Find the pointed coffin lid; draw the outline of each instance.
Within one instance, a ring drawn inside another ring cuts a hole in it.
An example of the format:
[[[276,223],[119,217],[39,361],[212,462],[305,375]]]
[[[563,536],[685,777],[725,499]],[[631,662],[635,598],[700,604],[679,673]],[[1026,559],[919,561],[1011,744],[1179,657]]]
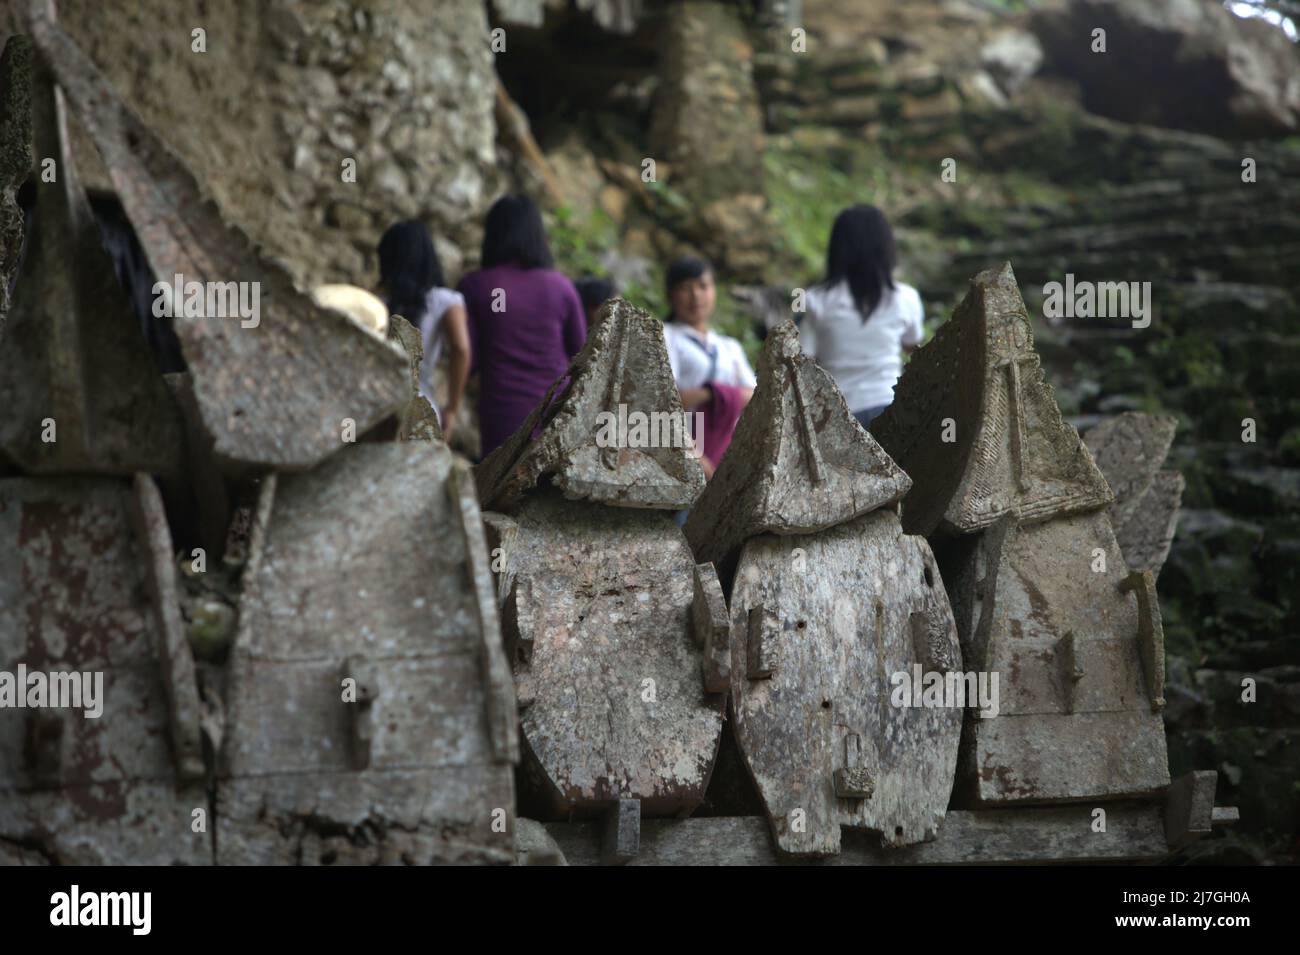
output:
[[[979,273],[950,321],[940,328],[932,341],[914,354],[895,390],[895,401],[872,425],[881,444],[917,482],[903,504],[903,524],[909,534],[973,533],[1010,514],[1025,522],[1109,506],[1112,492],[1074,428],[1064,422],[1034,348],[1028,315],[1010,264]]]
[[[741,416],[731,443],[715,475],[693,509],[685,529],[698,560],[721,561],[749,537],[764,533],[789,534],[811,533],[849,520],[902,498],[912,482],[855,419],[831,376],[801,352],[798,330],[787,320],[768,337],[759,365],[757,390]]]
[[[602,308],[581,352],[574,359],[565,378],[561,378],[513,435],[481,463],[477,470],[478,489],[486,510],[506,510],[545,476],[570,499],[585,499],[616,506],[675,510],[690,507],[704,486],[704,474],[690,447],[691,429],[674,382],[660,321],[621,299],[613,299]],[[638,434],[637,422],[646,422]]]
[[[35,178],[35,220],[0,343],[0,451],[30,473],[96,472],[125,474],[140,471],[173,475],[179,467],[182,431],[179,410],[151,358],[135,317],[119,285],[73,161],[63,100],[43,64],[32,75],[26,41],[16,38],[6,45],[4,79],[30,94],[30,114],[25,118],[10,111],[27,104],[6,104],[3,134],[34,137],[39,155],[55,159],[56,179],[50,183]],[[30,156],[31,143],[5,142],[3,154]]]
[[[359,329],[343,314],[319,307],[296,289],[284,269],[260,256],[244,232],[225,223],[184,165],[125,106],[81,49],[43,12],[32,15],[32,36],[101,154],[156,277],[170,285],[177,274],[186,282],[258,283],[260,320],[246,328],[240,318],[175,317],[174,325],[191,374],[201,423],[212,439],[217,460],[230,471],[252,468],[305,469],[340,448],[344,418],[353,420],[358,436],[407,402],[406,359],[396,347]]]
[[[1137,504],[1150,489],[1167,456],[1176,433],[1177,419],[1173,416],[1128,412],[1097,424],[1084,435],[1085,442],[1116,497],[1111,519],[1117,526],[1132,515]]]

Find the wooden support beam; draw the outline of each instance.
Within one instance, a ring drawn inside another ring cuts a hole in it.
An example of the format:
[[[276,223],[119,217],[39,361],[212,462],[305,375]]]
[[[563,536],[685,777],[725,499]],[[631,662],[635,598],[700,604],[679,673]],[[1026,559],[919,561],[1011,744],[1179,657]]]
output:
[[[1166,793],[1165,824],[1166,837],[1171,851],[1175,851],[1209,834],[1215,825],[1231,825],[1239,821],[1239,813],[1236,807],[1214,807],[1214,801],[1218,775],[1216,771],[1193,771],[1172,781]]]
[[[603,827],[600,834],[599,863],[606,865],[623,865],[634,861],[638,856],[640,840],[641,814],[640,800],[633,798],[621,798],[613,805],[599,825]]]
[[[797,864],[852,865],[922,865],[1126,862],[1161,859],[1170,852],[1165,836],[1165,815],[1160,803],[1108,803],[1106,832],[1093,831],[1091,804],[1056,807],[948,812],[936,841],[895,849],[881,849],[876,833],[845,830],[840,855],[820,860],[799,860]],[[787,863],[774,848],[765,818],[758,816],[641,820],[639,850],[629,865],[774,865]],[[602,828],[607,822],[546,823],[546,829],[562,849],[570,865],[593,865],[602,863]]]

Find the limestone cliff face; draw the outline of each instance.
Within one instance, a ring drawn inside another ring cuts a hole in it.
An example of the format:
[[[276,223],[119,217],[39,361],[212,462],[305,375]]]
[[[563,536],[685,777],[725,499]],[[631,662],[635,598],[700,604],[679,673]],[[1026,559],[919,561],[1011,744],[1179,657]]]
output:
[[[446,266],[453,272],[459,268],[459,248],[476,245],[475,227],[493,194],[496,159],[493,101],[496,85],[485,7],[481,0],[441,0],[433,5],[347,0],[306,4],[275,0],[240,0],[208,6],[202,13],[168,0],[59,0],[59,19],[136,110],[190,165],[230,219],[239,223],[272,255],[283,260],[301,284],[334,281],[374,284],[374,247],[385,226],[402,217],[420,216],[439,236]],[[91,186],[103,182],[88,144],[78,152]],[[0,37],[21,29],[21,14],[9,9],[0,15]],[[206,52],[195,52],[192,30],[204,29]],[[344,160],[355,160],[355,182],[345,181]]]

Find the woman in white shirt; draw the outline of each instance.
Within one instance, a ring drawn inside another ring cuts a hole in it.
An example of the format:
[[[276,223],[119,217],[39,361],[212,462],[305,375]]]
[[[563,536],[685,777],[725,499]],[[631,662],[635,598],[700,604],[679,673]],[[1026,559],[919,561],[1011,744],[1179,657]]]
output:
[[[445,440],[450,441],[468,378],[471,354],[464,297],[458,292],[445,287],[442,269],[427,229],[419,220],[407,220],[393,225],[384,233],[379,244],[380,292],[391,313],[400,315],[422,332],[423,357],[419,372],[419,390],[438,414]],[[434,374],[445,341],[449,349],[448,401],[440,408],[435,399]]]
[[[711,476],[727,447],[739,415],[752,396],[757,380],[740,343],[734,338],[711,330],[710,323],[716,302],[716,292],[711,265],[697,258],[683,257],[669,265],[665,283],[671,310],[664,327],[665,342],[672,371],[686,412],[701,410],[705,416],[704,436],[695,436],[703,445],[701,463],[707,476]]]
[[[858,421],[864,428],[893,401],[893,390],[902,369],[901,351],[914,349],[922,340],[924,311],[917,290],[892,278],[896,257],[894,237],[884,214],[874,206],[856,205],[840,212],[833,226],[827,254],[826,279],[809,289],[806,296],[807,313],[800,326],[802,349],[832,375]]]

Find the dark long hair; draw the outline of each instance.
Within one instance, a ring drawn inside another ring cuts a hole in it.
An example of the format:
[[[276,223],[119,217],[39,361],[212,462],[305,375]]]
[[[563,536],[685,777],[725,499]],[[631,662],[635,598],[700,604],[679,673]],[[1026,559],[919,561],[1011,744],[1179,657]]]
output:
[[[669,311],[664,321],[670,322],[677,320],[671,305],[671,293],[675,287],[685,281],[696,279],[713,272],[711,264],[705,260],[690,256],[684,256],[676,259],[668,267],[665,278],[665,287],[666,297],[669,301]]]
[[[533,201],[524,195],[506,195],[497,200],[489,210],[486,220],[481,253],[480,268],[488,268],[499,265],[514,265],[524,269],[553,267],[553,260],[539,209]]]
[[[405,220],[392,225],[383,235],[378,246],[380,277],[390,311],[401,316],[418,328],[424,315],[429,290],[443,284],[443,272],[427,228],[418,220]]]
[[[883,213],[873,205],[858,204],[841,211],[834,223],[827,252],[826,277],[820,284],[825,290],[847,280],[855,304],[865,322],[879,304],[886,290],[895,288],[892,276],[896,261],[896,249],[893,233]]]

